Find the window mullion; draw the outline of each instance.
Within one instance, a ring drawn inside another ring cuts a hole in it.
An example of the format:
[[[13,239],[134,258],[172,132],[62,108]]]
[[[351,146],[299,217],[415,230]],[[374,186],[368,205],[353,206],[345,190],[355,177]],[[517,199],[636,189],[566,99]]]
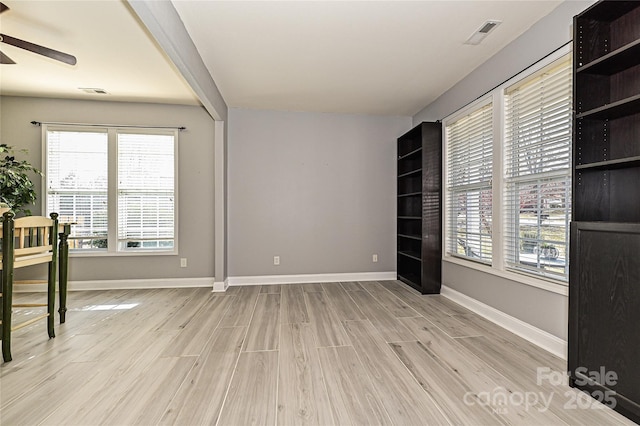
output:
[[[492,256],[492,266],[500,270],[504,270],[504,244],[503,237],[504,233],[503,208],[503,167],[504,113],[504,98],[498,90],[493,93],[493,106],[494,110],[493,119],[493,167],[492,174],[493,178],[492,193],[492,243],[493,247]]]
[[[118,156],[117,145],[117,134],[116,129],[110,128],[108,131],[108,252],[118,252],[118,199],[117,195],[118,191],[118,167],[117,160]]]

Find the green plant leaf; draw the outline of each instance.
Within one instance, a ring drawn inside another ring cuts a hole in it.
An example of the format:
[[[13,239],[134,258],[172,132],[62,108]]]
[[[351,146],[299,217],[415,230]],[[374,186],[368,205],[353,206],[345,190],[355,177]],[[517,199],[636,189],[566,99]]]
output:
[[[31,179],[30,175],[42,176],[42,173],[25,160],[16,160],[14,148],[6,144],[0,144],[0,153],[6,153],[3,159],[0,159],[0,199],[11,207],[16,214],[21,213],[27,215],[31,215],[31,210],[24,207],[30,204],[34,204],[37,198],[34,185]],[[27,153],[27,150],[22,149],[17,151],[23,153]]]

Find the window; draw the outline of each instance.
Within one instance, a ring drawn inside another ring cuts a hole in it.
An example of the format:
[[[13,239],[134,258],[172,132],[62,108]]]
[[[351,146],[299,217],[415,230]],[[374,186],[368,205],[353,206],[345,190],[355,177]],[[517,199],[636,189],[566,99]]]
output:
[[[46,212],[58,212],[62,221],[73,222],[69,248],[77,252],[126,253],[153,252],[175,252],[175,226],[176,150],[177,132],[147,129],[93,128],[44,126],[46,150]]]
[[[173,249],[174,214],[174,137],[170,135],[156,135],[129,133],[118,133],[118,248],[125,251],[133,248],[154,249]]]
[[[447,191],[448,227],[447,252],[450,254],[490,263],[492,256],[492,186],[493,130],[492,104],[488,104],[446,126],[447,154]]]
[[[496,88],[470,106],[445,119],[446,203],[445,215],[446,235],[445,258],[472,260],[482,268],[538,285],[538,281],[522,278],[522,274],[550,279],[556,282],[566,282],[568,275],[568,248],[571,205],[572,71],[571,58],[566,49],[553,54],[544,63],[536,64],[534,71],[525,72]]]
[[[559,63],[555,63],[530,77],[506,89],[505,98],[505,259],[507,267],[543,275],[557,276],[565,279],[568,275],[567,249],[569,224],[571,208],[571,133],[572,99],[571,60],[566,60]]]
[[[97,248],[106,248],[108,232],[108,137],[107,132],[47,130],[47,165],[45,174],[47,185],[47,213],[58,211],[61,221],[73,222],[71,247],[88,249]]]

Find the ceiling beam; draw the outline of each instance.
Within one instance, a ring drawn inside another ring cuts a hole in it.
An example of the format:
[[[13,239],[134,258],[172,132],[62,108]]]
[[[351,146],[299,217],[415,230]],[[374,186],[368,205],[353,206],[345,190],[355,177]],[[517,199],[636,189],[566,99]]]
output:
[[[203,61],[176,10],[170,1],[140,0],[127,0],[128,4],[183,76],[200,100],[204,107],[214,120],[221,121],[227,121],[228,107]]]

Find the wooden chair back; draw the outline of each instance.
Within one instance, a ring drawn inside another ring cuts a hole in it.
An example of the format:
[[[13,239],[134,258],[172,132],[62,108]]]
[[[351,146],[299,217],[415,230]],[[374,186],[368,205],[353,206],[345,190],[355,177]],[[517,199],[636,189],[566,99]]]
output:
[[[2,252],[0,252],[0,260],[4,258],[5,252],[12,253],[13,259],[13,269],[24,267],[37,264],[52,262],[54,251],[54,245],[51,236],[52,232],[56,232],[56,225],[54,219],[38,216],[30,216],[13,219],[13,234],[11,237],[11,229],[6,230],[10,232],[5,233],[5,227],[0,225],[3,236]],[[5,261],[3,260],[0,269],[4,269]]]
[[[0,255],[1,300],[0,307],[0,337],[2,341],[2,354],[5,362],[11,361],[11,332],[41,319],[47,319],[47,330],[50,338],[55,337],[54,326],[55,290],[56,278],[58,223],[56,213],[52,213],[50,218],[38,216],[23,217],[15,219],[13,212],[5,212],[2,217],[1,231],[2,239],[2,251]],[[29,307],[38,306],[47,306],[47,312],[19,324],[12,324],[12,307],[26,307],[12,304],[15,269],[44,263],[48,264],[47,297],[47,302],[42,304],[29,304]]]

